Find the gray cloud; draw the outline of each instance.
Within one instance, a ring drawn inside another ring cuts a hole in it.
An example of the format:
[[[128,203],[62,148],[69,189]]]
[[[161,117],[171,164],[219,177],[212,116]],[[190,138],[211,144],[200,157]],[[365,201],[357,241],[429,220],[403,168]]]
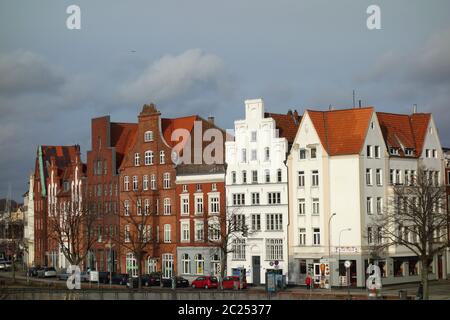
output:
[[[225,96],[230,95],[234,89],[229,75],[226,73],[223,61],[215,55],[206,53],[199,49],[190,49],[176,56],[170,55],[166,55],[148,66],[134,79],[121,86],[120,93],[124,100],[133,103],[141,103],[153,101],[159,104],[178,108],[182,107],[189,110],[204,111],[214,109],[218,106],[210,100],[212,97]]]
[[[0,95],[13,96],[24,93],[37,92],[44,92],[53,91],[57,89],[63,84],[65,79],[55,67],[47,63],[43,58],[38,55],[28,51],[17,51],[13,53],[0,55]]]

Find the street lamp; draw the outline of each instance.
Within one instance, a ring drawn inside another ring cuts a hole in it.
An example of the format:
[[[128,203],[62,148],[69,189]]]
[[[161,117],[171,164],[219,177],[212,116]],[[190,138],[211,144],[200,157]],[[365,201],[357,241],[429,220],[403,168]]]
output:
[[[353,229],[349,228],[344,229],[340,230],[339,236],[338,249],[338,274],[340,277],[340,257],[341,247],[340,249],[341,245],[341,236],[342,232],[346,231],[350,231]]]
[[[329,288],[331,291],[332,273],[332,268],[330,268],[331,262],[331,220],[335,215],[336,217],[336,213],[332,213],[328,221],[328,254],[328,262],[330,274],[329,284]]]

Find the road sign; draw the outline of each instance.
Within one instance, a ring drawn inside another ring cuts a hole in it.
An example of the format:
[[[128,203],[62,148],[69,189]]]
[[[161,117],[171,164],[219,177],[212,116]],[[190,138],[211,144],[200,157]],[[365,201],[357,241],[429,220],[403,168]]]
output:
[[[346,268],[350,268],[351,264],[351,261],[347,260],[344,262],[345,269]]]

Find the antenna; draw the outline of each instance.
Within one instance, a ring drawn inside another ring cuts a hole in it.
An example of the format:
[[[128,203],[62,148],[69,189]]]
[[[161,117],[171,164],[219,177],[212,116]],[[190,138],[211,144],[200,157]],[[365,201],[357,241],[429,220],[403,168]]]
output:
[[[353,108],[355,108],[355,90],[353,90]]]
[[[359,108],[362,108],[362,101],[360,98],[359,103]]]

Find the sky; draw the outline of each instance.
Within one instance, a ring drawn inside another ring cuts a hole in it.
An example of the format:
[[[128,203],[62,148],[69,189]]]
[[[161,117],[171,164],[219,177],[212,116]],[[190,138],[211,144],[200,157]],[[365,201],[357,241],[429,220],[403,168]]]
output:
[[[307,109],[327,110],[331,104],[335,109],[353,107],[352,91],[356,90],[356,99],[381,111],[409,114],[417,103],[419,112],[432,112],[444,146],[450,146],[450,1],[446,0],[226,0],[178,0],[117,1],[97,0],[0,0],[0,198],[6,197],[11,184],[13,199],[20,200],[27,187],[28,176],[33,168],[38,145],[67,145],[80,144],[84,156],[90,148],[90,119],[109,114],[114,122],[135,122],[143,104],[154,102],[165,118],[196,114],[204,117],[213,116],[222,128],[233,128],[233,121],[244,117],[244,99],[264,98],[266,111],[284,113],[290,109],[302,112]],[[81,30],[71,30],[66,27],[67,9],[72,4],[81,8]],[[381,30],[367,29],[367,8],[373,4],[379,5],[381,12]]]

